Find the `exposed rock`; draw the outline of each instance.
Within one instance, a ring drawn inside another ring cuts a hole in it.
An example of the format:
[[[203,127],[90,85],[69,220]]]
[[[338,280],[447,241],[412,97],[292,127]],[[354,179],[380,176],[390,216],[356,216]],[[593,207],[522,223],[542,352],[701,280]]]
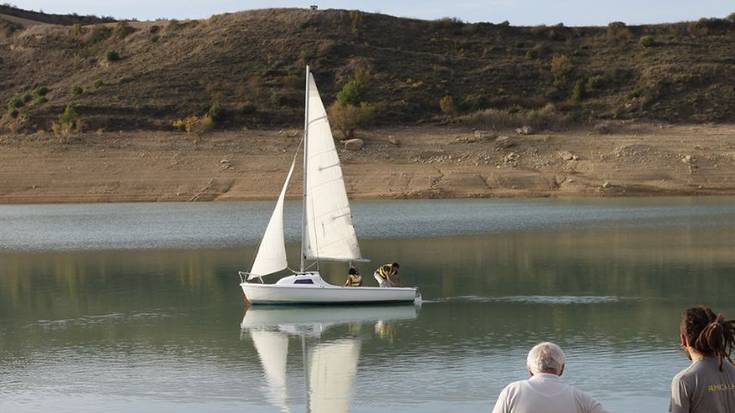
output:
[[[518,161],[520,157],[517,153],[513,152],[511,152],[504,157],[504,161],[507,162],[514,162]]]
[[[388,142],[395,146],[399,146],[401,145],[400,141],[394,136],[390,135],[388,137]]]
[[[681,161],[686,164],[692,164],[695,162],[695,158],[691,155],[686,155],[682,157]]]
[[[599,134],[607,135],[605,134],[612,134],[613,132],[613,128],[611,123],[609,122],[600,122],[594,126],[593,130]]]
[[[606,181],[602,184],[602,188],[608,189],[611,185],[608,181]]]
[[[364,140],[357,138],[353,138],[355,139],[351,139],[344,141],[343,140],[344,145],[344,149],[354,151],[359,151],[363,148],[364,144]]]
[[[575,155],[568,151],[559,151],[558,154],[562,160],[569,161],[574,160],[575,156]]]
[[[491,132],[480,130],[475,130],[474,133],[474,137],[478,140],[490,139],[491,138],[495,136]]]
[[[496,150],[506,149],[512,147],[516,145],[516,142],[510,137],[506,136],[502,136],[498,138],[497,138],[495,142],[495,146]]]
[[[515,131],[520,135],[532,135],[534,132],[533,128],[529,126],[524,126],[520,128],[515,129],[517,130]]]

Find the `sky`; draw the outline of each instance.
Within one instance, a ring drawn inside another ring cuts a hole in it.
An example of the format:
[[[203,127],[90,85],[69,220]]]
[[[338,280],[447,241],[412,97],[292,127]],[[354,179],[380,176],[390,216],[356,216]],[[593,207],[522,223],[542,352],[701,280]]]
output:
[[[307,7],[313,3],[321,8],[359,9],[370,12],[379,12],[396,16],[432,19],[455,17],[471,22],[485,21],[498,23],[507,20],[514,25],[534,25],[563,23],[567,25],[605,25],[613,21],[622,21],[631,24],[658,23],[693,20],[703,17],[725,17],[735,11],[735,2],[731,0],[484,0],[351,0],[347,1],[319,0],[300,1],[296,0],[271,1],[253,0],[210,0],[204,1],[162,0],[3,0],[22,8],[61,14],[76,13],[84,15],[89,14],[146,20],[161,18],[191,19],[208,17],[214,14],[251,9],[278,7]]]

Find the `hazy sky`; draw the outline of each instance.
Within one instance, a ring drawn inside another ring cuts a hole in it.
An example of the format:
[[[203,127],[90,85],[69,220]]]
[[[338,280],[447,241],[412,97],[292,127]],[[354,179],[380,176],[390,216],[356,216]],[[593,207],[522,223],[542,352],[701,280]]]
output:
[[[273,7],[305,7],[311,4],[316,4],[323,8],[359,9],[365,11],[375,11],[393,15],[429,19],[445,17],[458,17],[466,21],[480,21],[499,22],[507,20],[516,25],[555,24],[561,22],[567,25],[604,25],[612,21],[622,21],[632,24],[695,20],[701,17],[724,17],[735,11],[735,3],[731,0],[485,0],[405,0],[401,1],[375,0],[324,1],[320,0],[301,1],[223,0],[189,1],[181,0],[4,0],[23,8],[63,14],[68,13],[107,15],[119,18],[137,18],[142,20],[160,18],[200,18],[224,12]]]

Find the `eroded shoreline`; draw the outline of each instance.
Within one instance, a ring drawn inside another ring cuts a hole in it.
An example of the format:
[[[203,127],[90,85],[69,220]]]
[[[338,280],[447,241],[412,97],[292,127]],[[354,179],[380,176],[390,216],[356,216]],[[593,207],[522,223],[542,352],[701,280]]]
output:
[[[469,128],[420,127],[376,130],[360,134],[366,144],[360,151],[340,150],[348,193],[354,199],[451,198],[678,195],[735,195],[735,127],[728,125],[665,126],[639,124],[622,126],[615,133],[603,135],[586,130],[520,135],[512,131],[476,131]],[[212,133],[197,140],[196,136],[167,132],[90,133],[74,137],[70,143],[61,144],[51,135],[0,135],[0,203],[37,203],[256,200],[274,199],[279,190],[300,140],[300,130],[247,130]],[[289,193],[293,198],[301,192],[300,171],[296,171]]]

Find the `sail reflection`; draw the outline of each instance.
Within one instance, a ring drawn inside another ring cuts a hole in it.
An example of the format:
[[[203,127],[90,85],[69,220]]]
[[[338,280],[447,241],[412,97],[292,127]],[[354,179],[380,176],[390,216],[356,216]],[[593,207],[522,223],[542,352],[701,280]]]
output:
[[[262,366],[267,386],[266,398],[269,404],[283,412],[289,412],[287,369],[289,337],[300,337],[302,354],[304,379],[306,386],[306,404],[308,412],[340,413],[350,411],[350,401],[357,374],[364,333],[374,331],[380,337],[379,331],[396,330],[395,321],[417,319],[418,306],[402,306],[364,307],[288,307],[252,308],[247,310],[241,323],[241,340],[250,337],[257,352]],[[373,325],[372,329],[362,328],[363,323]],[[342,332],[336,332],[340,327],[348,327]]]

